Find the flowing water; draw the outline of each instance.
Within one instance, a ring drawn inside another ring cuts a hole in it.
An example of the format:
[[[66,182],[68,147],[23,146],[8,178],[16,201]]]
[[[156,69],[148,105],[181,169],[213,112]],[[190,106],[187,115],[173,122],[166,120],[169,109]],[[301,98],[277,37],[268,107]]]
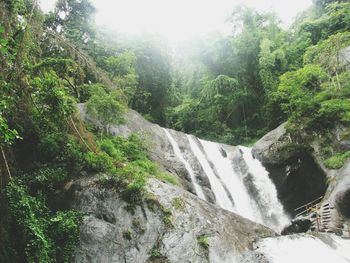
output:
[[[202,151],[199,147],[194,139],[191,135],[187,135],[187,137],[189,141],[191,149],[201,165],[205,173],[209,180],[211,187],[211,189],[215,195],[217,204],[221,207],[228,210],[233,211],[233,204],[226,192],[224,185],[220,181],[215,174],[215,173],[211,167],[206,157]]]
[[[290,221],[284,212],[283,207],[279,201],[277,195],[277,191],[266,170],[258,160],[254,158],[250,148],[241,146],[237,149],[239,153],[236,159],[229,155],[220,144],[208,141],[198,139],[191,135],[186,135],[189,145],[189,149],[195,158],[187,161],[184,155],[176,141],[166,129],[164,129],[176,155],[184,165],[190,175],[195,191],[200,198],[206,200],[201,186],[197,183],[195,174],[201,172],[193,168],[201,165],[204,175],[209,179],[210,187],[215,196],[216,204],[225,209],[236,213],[251,220],[265,225],[279,232]],[[295,235],[283,236],[262,239],[255,244],[255,250],[261,262],[278,263],[313,262],[319,262],[350,263],[350,241],[342,239],[334,235],[326,235],[319,238],[306,234],[299,234]],[[196,165],[192,162],[198,162]]]
[[[188,162],[183,156],[177,142],[174,139],[167,129],[163,128],[163,129],[171,144],[174,152],[175,154],[181,162],[182,162],[189,174],[197,196],[202,199],[206,201],[205,196],[202,189],[198,184],[196,181],[195,175],[191,166]]]
[[[335,263],[350,263],[350,241],[342,239],[334,235],[330,235],[326,237],[324,242],[320,239],[307,234],[300,235],[280,236],[282,237],[268,238],[264,239],[256,244],[257,248],[257,252],[263,254],[266,259],[271,263],[286,263],[305,262],[326,263],[330,262]]]
[[[234,209],[233,211],[251,220],[256,221],[262,221],[261,216],[255,212],[252,206],[252,201],[240,177],[235,171],[229,158],[223,156],[217,144],[213,142],[202,140],[200,140],[208,159],[213,163],[217,170],[218,174],[230,193],[234,201]]]
[[[246,164],[248,169],[248,173],[251,178],[251,182],[255,189],[253,198],[255,199],[263,219],[262,220],[264,225],[271,226],[275,229],[282,230],[282,228],[288,224],[290,220],[286,215],[284,211],[283,207],[279,200],[277,195],[277,191],[275,186],[270,178],[268,173],[259,160],[253,157],[251,148],[241,146],[239,147],[243,153],[243,158]]]
[[[241,156],[242,162],[233,162],[227,155],[223,154],[223,150],[220,144],[204,140],[200,140],[191,135],[186,135],[192,153],[202,168],[204,175],[208,178],[211,189],[215,197],[216,204],[225,209],[236,213],[251,220],[265,225],[279,231],[290,221],[284,212],[283,208],[277,197],[277,192],[275,187],[268,175],[268,173],[258,160],[253,158],[250,148],[240,146]],[[205,200],[204,192],[201,186],[197,182],[194,170],[193,160],[186,160],[186,159],[177,142],[167,129],[163,129],[171,144],[175,154],[184,165],[188,172],[197,195],[201,198]]]

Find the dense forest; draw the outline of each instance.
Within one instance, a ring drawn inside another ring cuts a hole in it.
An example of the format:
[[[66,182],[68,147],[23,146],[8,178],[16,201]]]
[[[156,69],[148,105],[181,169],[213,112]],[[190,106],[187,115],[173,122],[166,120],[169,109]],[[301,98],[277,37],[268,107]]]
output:
[[[350,79],[347,49],[350,45],[350,3],[346,1],[315,0],[312,7],[300,14],[292,26],[287,30],[282,28],[275,13],[260,13],[244,6],[234,9],[230,18],[233,33],[229,36],[214,34],[173,47],[159,35],[128,36],[112,32],[94,24],[94,6],[87,0],[57,0],[55,10],[45,15],[40,9],[36,0],[1,0],[0,5],[0,170],[0,262],[69,262],[78,240],[78,233],[82,215],[67,208],[62,196],[62,187],[70,178],[90,173],[106,173],[114,175],[114,181],[104,181],[101,175],[101,185],[107,187],[116,186],[121,195],[132,204],[137,203],[143,192],[147,178],[154,176],[176,184],[176,180],[162,173],[147,155],[147,144],[135,134],[126,139],[107,135],[109,125],[124,123],[124,113],[129,107],[144,115],[147,119],[160,125],[193,134],[203,138],[230,144],[250,144],[270,130],[285,122],[295,145],[303,145],[312,138],[320,136],[324,142],[323,152],[326,166],[339,169],[349,155],[350,151],[338,151],[327,144],[332,129],[339,125],[350,125]],[[101,120],[99,126],[86,125],[78,118],[78,103],[85,103],[89,114]]]

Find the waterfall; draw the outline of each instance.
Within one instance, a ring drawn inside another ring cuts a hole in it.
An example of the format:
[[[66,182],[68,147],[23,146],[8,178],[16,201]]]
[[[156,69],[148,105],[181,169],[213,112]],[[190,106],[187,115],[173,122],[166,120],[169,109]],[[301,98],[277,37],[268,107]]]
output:
[[[211,187],[212,190],[216,198],[216,201],[219,206],[223,208],[228,210],[233,211],[233,206],[232,202],[227,195],[223,185],[218,179],[211,167],[206,157],[200,149],[194,139],[189,135],[187,135],[188,141],[189,139],[190,146],[193,152],[200,163],[203,169],[209,180]]]
[[[196,193],[201,199],[205,200],[205,196],[202,188],[197,182],[193,167],[198,167],[199,163],[204,173],[203,175],[207,177],[217,205],[225,209],[236,213],[251,220],[269,227],[278,231],[282,230],[283,227],[289,223],[289,219],[285,214],[282,206],[278,199],[276,189],[273,183],[270,179],[266,170],[259,161],[252,156],[251,149],[246,147],[240,146],[241,158],[242,162],[233,162],[227,155],[222,153],[223,150],[220,144],[204,140],[201,140],[191,135],[186,135],[191,150],[195,158],[194,160],[186,160],[176,141],[167,130],[163,129],[169,140],[175,154],[184,165],[189,174]],[[197,166],[193,162],[198,161]]]
[[[232,166],[231,162],[228,158],[223,156],[219,149],[218,144],[200,139],[200,143],[203,145],[203,149],[206,154],[208,159],[213,163],[217,170],[218,174],[223,182],[226,186],[234,201],[234,209],[233,211],[251,220],[256,221],[262,222],[261,217],[256,213],[255,213],[251,203],[251,199],[242,181],[239,176],[235,171]]]
[[[253,157],[251,148],[240,146],[240,148],[243,153],[243,158],[246,164],[248,169],[248,173],[251,177],[251,182],[255,189],[254,194],[254,198],[259,208],[261,215],[263,218],[263,223],[269,226],[273,226],[277,229],[282,230],[283,227],[289,223],[289,219],[284,212],[283,207],[279,200],[278,200],[276,187],[275,186],[270,178],[268,173],[259,160]]]
[[[303,234],[305,235],[294,235],[269,238],[264,239],[256,244],[258,253],[265,256],[268,262],[275,263],[314,262],[319,262],[350,263],[350,241],[342,239],[334,235],[330,235],[322,241],[322,236],[319,238],[309,235]]]
[[[170,142],[172,146],[173,150],[175,154],[181,162],[182,162],[189,174],[193,185],[194,187],[195,192],[198,197],[204,200],[206,200],[202,188],[200,187],[196,181],[196,178],[193,170],[190,164],[185,159],[182,154],[177,142],[174,139],[167,129],[163,128],[162,128]]]

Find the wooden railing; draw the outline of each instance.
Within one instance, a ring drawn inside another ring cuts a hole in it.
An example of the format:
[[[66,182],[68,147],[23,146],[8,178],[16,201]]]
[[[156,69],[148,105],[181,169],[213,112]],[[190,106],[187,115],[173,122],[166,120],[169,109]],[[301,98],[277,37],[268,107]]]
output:
[[[350,238],[350,221],[345,222],[344,220],[336,220],[332,219],[331,212],[333,208],[328,202],[321,204],[321,199],[322,201],[323,196],[322,196],[306,204],[295,209],[296,212],[298,212],[295,217],[305,216],[309,218],[312,224],[310,229],[314,231],[321,232],[336,232],[341,233],[341,236],[345,238]]]
[[[296,215],[295,217],[298,217],[302,215],[306,215],[311,213],[315,209],[317,204],[322,200],[323,196],[320,197],[310,202],[299,207],[293,210],[296,212],[299,211]]]

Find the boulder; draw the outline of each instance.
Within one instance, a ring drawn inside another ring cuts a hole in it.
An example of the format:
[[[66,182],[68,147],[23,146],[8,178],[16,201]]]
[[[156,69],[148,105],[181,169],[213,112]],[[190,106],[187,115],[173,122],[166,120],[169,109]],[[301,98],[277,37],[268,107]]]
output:
[[[290,137],[285,128],[285,124],[282,125],[271,131],[254,144],[252,152],[254,156],[260,160],[269,172],[271,178],[276,186],[279,198],[287,212],[293,216],[296,214],[295,209],[298,207],[316,199],[325,194],[327,187],[327,173],[322,169],[321,164],[304,146],[293,144]]]

